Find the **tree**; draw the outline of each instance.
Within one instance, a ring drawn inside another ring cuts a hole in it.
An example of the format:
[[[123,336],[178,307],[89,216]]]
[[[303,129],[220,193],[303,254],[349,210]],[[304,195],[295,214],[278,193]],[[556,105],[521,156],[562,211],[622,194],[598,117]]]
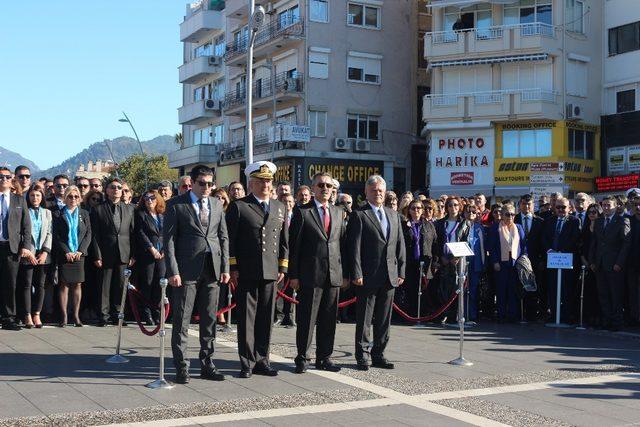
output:
[[[184,141],[182,132],[180,132],[174,135],[174,142],[181,148],[183,148],[183,145]]]
[[[177,181],[178,177],[178,171],[169,167],[168,163],[168,159],[166,155],[147,157],[141,154],[135,154],[130,156],[118,164],[117,170],[123,180],[125,180],[136,195],[140,195],[144,191],[145,185],[145,157],[147,159],[149,190],[155,188],[163,180]],[[115,176],[115,169],[110,176]]]

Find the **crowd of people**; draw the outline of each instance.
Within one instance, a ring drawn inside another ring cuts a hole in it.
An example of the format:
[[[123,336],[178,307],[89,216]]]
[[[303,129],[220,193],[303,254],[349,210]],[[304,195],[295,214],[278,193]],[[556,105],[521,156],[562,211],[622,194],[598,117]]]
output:
[[[247,165],[248,192],[240,181],[218,188],[211,168],[200,165],[179,179],[175,196],[173,183],[166,180],[136,196],[121,178],[91,179],[61,175],[33,180],[28,167],[20,166],[13,171],[0,166],[0,265],[3,329],[40,328],[45,321],[82,326],[85,321],[101,326],[117,323],[126,268],[134,271],[130,279],[148,304],[141,303],[142,321],[150,326],[159,323],[160,278],[168,278],[173,321],[172,348],[178,383],[188,383],[187,330],[194,314],[199,317],[201,377],[216,380],[224,379],[213,363],[216,324],[225,324],[225,315],[215,313],[228,302],[229,282],[234,283],[241,377],[278,374],[269,364],[269,344],[273,323],[297,327],[296,373],[305,373],[310,359],[308,354],[316,328],[316,369],[339,370],[331,360],[337,319],[356,321],[355,352],[358,369],[367,370],[371,366],[392,369],[394,365],[384,357],[395,303],[417,319],[450,305],[435,320],[456,323],[455,298],[458,260],[449,251],[446,243],[467,242],[475,254],[467,259],[467,320],[478,322],[486,318],[500,322],[551,320],[556,310],[557,271],[545,267],[549,252],[573,253],[574,269],[562,270],[561,321],[577,323],[582,300],[586,325],[614,330],[639,324],[640,267],[633,262],[640,247],[640,189],[631,189],[626,194],[597,201],[585,193],[577,193],[571,201],[558,192],[535,201],[530,194],[488,205],[484,194],[467,197],[444,195],[437,198],[406,192],[400,195],[386,189],[384,178],[374,175],[366,181],[363,201],[357,206],[351,195],[340,192],[340,184],[329,173],[317,173],[310,185],[293,189],[290,182],[273,182],[277,167],[268,161]],[[535,279],[535,287],[523,286],[522,270]],[[338,309],[338,301],[357,297],[353,306]],[[294,317],[290,301],[295,291],[298,301]],[[276,300],[278,287],[289,297]]]

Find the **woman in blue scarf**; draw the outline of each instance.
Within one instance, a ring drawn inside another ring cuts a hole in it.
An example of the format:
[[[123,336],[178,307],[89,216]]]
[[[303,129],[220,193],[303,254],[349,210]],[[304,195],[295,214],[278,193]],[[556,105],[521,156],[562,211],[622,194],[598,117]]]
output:
[[[53,214],[53,241],[58,269],[60,287],[59,300],[62,313],[59,326],[64,327],[67,323],[67,309],[69,288],[72,288],[72,301],[75,326],[79,327],[83,326],[79,316],[81,297],[81,285],[84,280],[84,259],[87,255],[91,239],[91,226],[88,212],[80,208],[81,197],[79,189],[72,185],[67,188],[64,194],[65,207]]]

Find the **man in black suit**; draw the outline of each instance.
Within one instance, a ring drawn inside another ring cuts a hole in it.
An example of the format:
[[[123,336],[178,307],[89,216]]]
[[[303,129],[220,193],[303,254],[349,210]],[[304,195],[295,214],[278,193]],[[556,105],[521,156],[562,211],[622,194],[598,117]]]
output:
[[[578,218],[569,215],[569,200],[561,196],[555,198],[555,216],[545,221],[542,239],[542,247],[544,263],[546,267],[548,252],[572,253],[575,262],[579,257],[580,227]],[[561,320],[568,323],[572,306],[571,296],[575,294],[575,275],[573,270],[565,269],[562,272],[561,307]],[[551,314],[555,316],[557,301],[557,270],[547,270],[547,296]]]
[[[102,204],[95,207],[91,212],[92,238],[91,252],[94,260],[94,264],[98,269],[98,276],[97,281],[101,290],[101,316],[98,326],[105,326],[110,320],[117,325],[117,314],[120,309],[121,294],[124,283],[124,271],[126,266],[134,264],[133,252],[134,234],[134,205],[127,205],[122,201],[123,189],[123,181],[118,178],[113,178],[106,183],[106,192],[107,200]]]
[[[298,292],[296,343],[298,354],[295,360],[297,374],[306,372],[309,359],[308,354],[312,342],[314,327],[317,328],[316,343],[316,368],[336,372],[341,369],[329,359],[333,352],[337,314],[339,289],[343,282],[341,245],[346,229],[344,225],[343,210],[329,203],[333,186],[331,174],[322,172],[315,174],[312,180],[313,200],[295,209],[289,232],[290,258],[289,270],[290,286]]]
[[[380,175],[372,175],[367,181],[365,187],[367,204],[353,211],[349,218],[347,235],[350,276],[355,287],[357,299],[356,316],[355,353],[358,369],[369,370],[370,357],[373,366],[392,370],[395,366],[384,357],[384,352],[389,340],[389,332],[395,287],[403,284],[405,273],[405,246],[400,217],[394,210],[384,207],[386,183]],[[373,325],[373,346],[371,342],[370,329]]]
[[[539,216],[534,214],[534,208],[533,197],[529,194],[525,194],[520,198],[519,205],[520,212],[516,215],[514,222],[521,225],[524,229],[526,240],[527,253],[532,265],[536,278],[536,283],[538,288],[537,293],[532,295],[526,294],[524,300],[524,307],[525,317],[529,320],[535,320],[538,310],[542,313],[546,313],[547,306],[546,281],[546,267],[545,262],[541,248],[544,220]]]
[[[46,200],[46,208],[54,212],[60,210],[65,207],[64,198],[64,194],[70,182],[68,176],[64,175],[56,175],[53,180],[53,195]]]
[[[0,285],[2,299],[1,311],[2,319],[2,328],[9,330],[21,330],[16,321],[16,299],[15,294],[20,258],[27,255],[29,251],[34,251],[31,242],[31,222],[25,198],[11,193],[12,173],[7,167],[1,166],[0,171]]]
[[[607,196],[600,202],[605,216],[596,219],[589,254],[590,269],[596,273],[598,294],[605,325],[608,329],[616,331],[621,329],[623,325],[623,305],[625,281],[624,270],[630,248],[631,236],[629,219],[616,215],[616,199],[611,196]]]
[[[637,261],[640,260],[640,200],[639,193],[632,192],[629,196],[632,214],[634,215],[629,218],[630,224],[631,241],[629,253],[626,266],[627,284],[627,293],[628,307],[629,309],[625,316],[629,326],[638,326],[640,323],[640,263]]]
[[[186,193],[170,200],[167,205],[163,234],[167,274],[170,284],[173,288],[173,299],[174,311],[172,337],[171,341],[174,365],[177,371],[176,382],[183,384],[189,383],[189,360],[185,357],[188,344],[188,329],[196,298],[198,298],[200,348],[199,357],[201,369],[201,378],[219,381],[224,380],[224,375],[219,373],[212,360],[216,330],[216,323],[219,294],[219,283],[225,284],[229,283],[229,241],[222,203],[210,195],[214,187],[213,172],[208,166],[199,165],[191,169],[192,189]]]
[[[269,350],[274,312],[276,291],[275,286],[283,279],[288,267],[288,229],[286,221],[286,209],[280,201],[271,198],[273,177],[277,167],[272,163],[263,161],[248,165],[244,170],[249,180],[250,195],[230,203],[226,214],[226,218],[229,235],[230,266],[232,279],[238,284],[236,296],[238,318],[238,349],[241,366],[240,378],[250,378],[252,374],[276,376],[278,372],[269,364]]]

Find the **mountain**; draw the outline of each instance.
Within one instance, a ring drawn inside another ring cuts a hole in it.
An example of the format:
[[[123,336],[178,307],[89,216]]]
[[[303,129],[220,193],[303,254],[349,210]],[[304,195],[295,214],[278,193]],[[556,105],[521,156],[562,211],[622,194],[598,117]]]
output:
[[[140,153],[139,145],[135,139],[128,137],[120,137],[112,140],[107,140],[100,142],[95,142],[79,153],[69,158],[58,165],[38,173],[41,176],[53,177],[58,174],[68,174],[73,175],[78,168],[80,164],[87,165],[88,161],[104,160],[112,160],[107,144],[109,145],[113,154],[113,158],[116,163],[120,162],[131,155]],[[147,155],[154,156],[171,153],[180,147],[174,141],[174,137],[169,135],[162,135],[147,141],[141,141],[144,151]]]
[[[17,166],[22,165],[27,165],[32,172],[39,171],[38,166],[34,162],[23,157],[19,154],[11,151],[3,147],[0,147],[0,166],[5,166],[9,168],[12,172]]]

